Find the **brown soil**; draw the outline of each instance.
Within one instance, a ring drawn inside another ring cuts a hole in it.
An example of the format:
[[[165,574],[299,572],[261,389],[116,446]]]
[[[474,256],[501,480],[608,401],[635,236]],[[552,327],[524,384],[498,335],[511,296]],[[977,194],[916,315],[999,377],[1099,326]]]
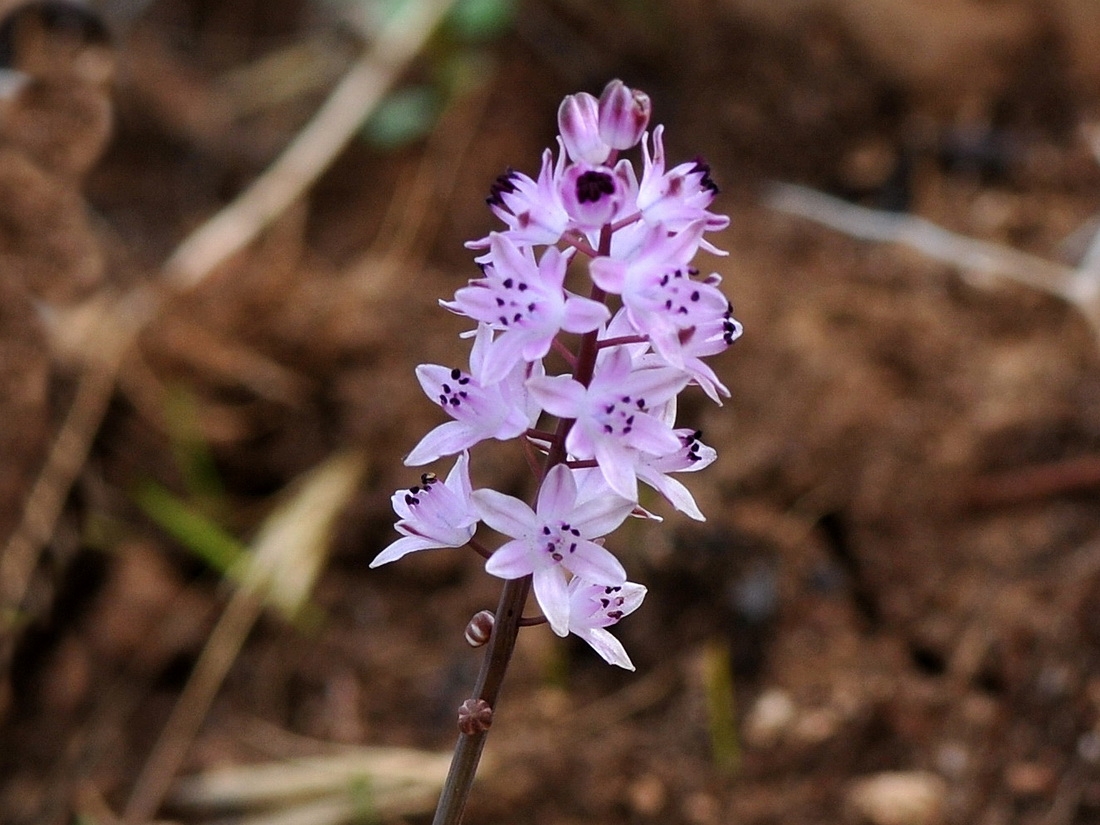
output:
[[[647,603],[620,627],[638,672],[610,669],[583,645],[536,628],[522,632],[467,823],[935,823],[1082,823],[1100,821],[1100,340],[1079,312],[1034,289],[987,280],[898,247],[860,242],[765,207],[761,195],[770,179],[795,180],[870,205],[904,209],[962,233],[1074,264],[1100,199],[1100,168],[1084,141],[1100,106],[1100,16],[1089,1],[817,0],[581,4],[572,0],[530,0],[507,35],[477,46],[436,41],[404,79],[430,80],[454,53],[483,62],[425,139],[388,152],[356,139],[302,201],[192,292],[170,300],[130,352],[7,638],[0,743],[0,820],[13,823],[105,822],[121,810],[230,597],[223,576],[152,522],[135,492],[151,481],[206,510],[231,534],[248,540],[292,480],[343,448],[362,450],[368,470],[342,515],[306,619],[290,623],[269,611],[248,635],[180,767],[180,775],[363,744],[450,750],[456,709],[471,687],[480,659],[461,639],[469,616],[494,604],[499,587],[474,556],[443,550],[371,572],[366,563],[393,538],[389,494],[413,477],[399,459],[437,419],[412,376],[416,363],[459,359],[458,322],[435,304],[477,272],[463,243],[494,226],[482,198],[505,166],[535,171],[562,95],[619,76],[651,93],[674,158],[707,157],[733,225],[717,242],[731,254],[702,263],[721,273],[746,335],[715,363],[734,395],[721,409],[696,396],[683,409],[719,451],[719,461],[688,480],[709,521],[641,525],[617,545],[633,578],[649,586]],[[354,53],[355,40],[322,3],[160,0],[118,28],[114,138],[82,186],[106,262],[103,295],[150,281],[178,242],[264,169],[307,120]],[[88,366],[52,346],[22,282],[4,275],[0,305],[0,416],[5,422],[0,529],[12,530]],[[272,50],[323,37],[330,54],[314,90],[245,114],[225,75]],[[906,818],[904,790],[887,801],[894,818],[861,807],[858,781],[887,771],[913,774],[936,800]],[[520,489],[525,475],[518,452],[488,451],[479,481]],[[191,823],[200,815],[166,807],[160,815]]]

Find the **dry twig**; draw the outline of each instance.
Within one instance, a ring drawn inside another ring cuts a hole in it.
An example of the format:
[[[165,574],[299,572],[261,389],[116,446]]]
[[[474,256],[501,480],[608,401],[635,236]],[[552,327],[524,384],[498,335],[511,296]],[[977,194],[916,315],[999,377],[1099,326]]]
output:
[[[335,456],[307,475],[294,496],[270,515],[261,528],[237,578],[241,582],[214,629],[188,681],[139,776],[122,818],[128,823],[143,823],[153,816],[163,800],[197,732],[240,649],[267,602],[293,617],[307,600],[325,559],[332,524],[351,496],[364,469],[363,457],[356,453]]]
[[[178,288],[187,288],[246,246],[314,182],[382,98],[400,72],[418,52],[451,4],[453,0],[426,0],[404,3],[403,13],[388,26],[369,53],[355,63],[313,118],[281,155],[252,185],[183,242],[165,264],[166,275]]]
[[[959,267],[964,273],[1004,278],[1052,295],[1077,308],[1100,337],[1100,274],[1092,255],[1087,255],[1079,268],[1072,268],[1004,246],[959,235],[920,217],[866,208],[803,186],[776,182],[771,186],[765,202],[774,209],[810,220],[862,240],[901,244],[912,248],[931,258]]]
[[[934,259],[959,267],[965,273],[1004,278],[1051,295],[1074,307],[1087,321],[1100,345],[1100,232],[1096,232],[1078,267],[1069,267],[1004,246],[959,235],[922,218],[861,207],[806,187],[782,183],[771,186],[766,203],[779,211],[802,217],[863,240],[904,244]],[[964,495],[970,505],[983,507],[1007,505],[1087,488],[1100,484],[1100,457],[1086,456],[1047,463],[1041,466],[1003,472],[976,480]],[[1093,150],[1100,162],[1100,136],[1092,140]]]

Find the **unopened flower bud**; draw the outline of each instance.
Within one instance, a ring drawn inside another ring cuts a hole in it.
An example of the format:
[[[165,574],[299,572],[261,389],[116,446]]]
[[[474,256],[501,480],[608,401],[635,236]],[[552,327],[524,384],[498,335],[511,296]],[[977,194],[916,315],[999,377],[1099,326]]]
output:
[[[493,710],[487,702],[481,699],[466,699],[460,707],[458,714],[458,728],[463,735],[472,736],[486,731],[491,727],[493,716]]]
[[[602,164],[609,156],[611,148],[601,137],[599,119],[599,104],[595,97],[587,93],[582,92],[564,97],[559,109],[558,116],[559,131],[569,157],[575,162],[582,162],[594,165]]]
[[[479,647],[485,645],[491,637],[495,621],[494,614],[488,610],[481,610],[470,619],[465,631],[465,640],[472,647]]]
[[[639,142],[648,125],[652,108],[649,96],[639,90],[629,88],[619,80],[615,79],[608,83],[600,97],[598,105],[598,130],[601,141],[614,149],[621,150],[631,148]]]

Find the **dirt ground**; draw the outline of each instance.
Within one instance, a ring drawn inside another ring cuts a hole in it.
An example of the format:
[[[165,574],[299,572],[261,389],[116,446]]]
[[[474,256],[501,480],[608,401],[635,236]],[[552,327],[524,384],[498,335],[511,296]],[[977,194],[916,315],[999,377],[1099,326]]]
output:
[[[495,604],[499,587],[474,555],[442,550],[371,572],[367,562],[394,537],[388,495],[413,477],[399,459],[437,419],[412,376],[415,364],[460,359],[459,323],[435,303],[478,272],[463,244],[495,226],[483,201],[494,178],[510,165],[534,173],[562,95],[619,77],[651,94],[673,158],[707,157],[733,223],[701,266],[720,272],[746,334],[714,364],[734,396],[720,409],[698,394],[684,406],[720,459],[688,481],[709,521],[632,525],[616,546],[649,599],[618,628],[638,672],[609,668],[582,644],[536,628],[523,631],[466,820],[471,823],[1002,825],[1100,822],[1100,332],[1088,307],[898,245],[862,241],[768,206],[771,181],[794,182],[1074,268],[1086,259],[1100,203],[1100,8],[1090,0],[522,1],[505,29],[476,38],[449,22],[399,75],[398,88],[433,89],[441,104],[424,135],[387,147],[358,134],[319,179],[260,235],[193,285],[150,293],[180,243],[273,164],[363,50],[363,3],[161,0],[98,5],[113,35],[114,75],[86,81],[83,121],[47,130],[72,155],[109,103],[114,133],[69,175],[31,146],[8,107],[0,151],[0,454],[0,536],[5,537],[0,756],[0,820],[7,823],[231,822],[431,821],[432,754],[448,753],[480,659],[461,638],[470,615]],[[335,784],[307,819],[301,800],[236,797],[207,809],[187,805],[177,778],[208,776],[218,768],[357,754],[366,745],[416,749],[428,790],[388,807],[381,786]],[[262,535],[318,466],[337,468],[343,491],[309,504],[309,525],[333,514],[332,540],[299,536],[312,555],[288,576],[310,590],[296,619],[251,600],[225,558]],[[81,326],[93,309],[133,294],[156,294],[154,310],[117,310],[115,330],[141,316],[134,338]],[[480,482],[521,490],[525,468],[508,448],[487,452]],[[70,275],[91,259],[102,274],[85,284]]]

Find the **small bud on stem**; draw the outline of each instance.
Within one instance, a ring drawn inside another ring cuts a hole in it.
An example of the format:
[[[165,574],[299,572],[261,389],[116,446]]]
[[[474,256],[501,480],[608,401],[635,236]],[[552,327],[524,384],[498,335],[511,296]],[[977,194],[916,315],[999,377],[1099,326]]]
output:
[[[472,647],[480,647],[486,644],[491,636],[495,620],[494,614],[488,610],[481,610],[473,616],[466,627],[464,639]]]
[[[481,699],[468,699],[463,702],[458,712],[458,727],[461,733],[467,736],[473,736],[486,731],[492,726],[493,712],[488,703]]]

